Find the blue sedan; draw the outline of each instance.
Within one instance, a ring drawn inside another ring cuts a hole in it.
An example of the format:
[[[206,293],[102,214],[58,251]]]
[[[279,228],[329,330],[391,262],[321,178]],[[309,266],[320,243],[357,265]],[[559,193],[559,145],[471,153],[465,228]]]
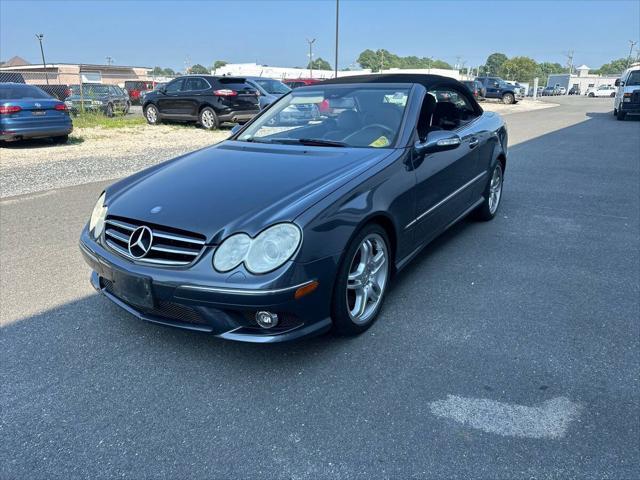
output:
[[[471,213],[480,220],[492,220],[499,209],[507,157],[507,130],[499,114],[484,112],[466,86],[456,80],[432,75],[371,75],[338,79],[292,90],[243,127],[236,127],[228,141],[167,161],[116,183],[101,193],[80,239],[80,250],[93,271],[90,279],[95,289],[128,312],[146,321],[214,334],[222,338],[250,342],[283,342],[333,329],[340,334],[353,335],[366,331],[378,317],[392,277],[410,262],[422,248],[453,224]],[[291,108],[312,108],[324,105],[320,117],[291,119],[287,112]]]
[[[51,96],[39,88],[30,85],[15,83],[0,83],[0,141],[12,141],[36,138],[51,138],[57,143],[66,143],[73,128],[70,116],[65,104]]]

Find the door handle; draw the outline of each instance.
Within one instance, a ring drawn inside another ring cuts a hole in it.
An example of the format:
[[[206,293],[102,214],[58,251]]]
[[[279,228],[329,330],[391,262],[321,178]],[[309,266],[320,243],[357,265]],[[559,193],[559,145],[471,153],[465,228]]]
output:
[[[479,145],[479,139],[474,137],[474,138],[471,139],[469,143],[469,147],[472,149]]]

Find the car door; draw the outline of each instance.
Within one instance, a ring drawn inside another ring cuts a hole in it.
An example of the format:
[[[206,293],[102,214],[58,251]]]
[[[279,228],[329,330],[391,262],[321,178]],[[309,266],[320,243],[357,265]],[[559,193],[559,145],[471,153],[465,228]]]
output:
[[[178,107],[178,114],[194,119],[198,118],[200,107],[204,102],[204,97],[208,95],[211,88],[211,86],[204,78],[198,77],[189,77],[184,80],[183,87],[181,91],[180,99]]]
[[[415,241],[417,245],[430,241],[452,222],[468,209],[472,202],[471,193],[473,186],[481,180],[479,149],[482,134],[478,129],[478,114],[468,108],[472,103],[464,91],[449,87],[432,89],[427,95],[433,95],[437,100],[430,130],[450,130],[458,135],[462,141],[456,149],[421,156],[415,155],[413,161],[416,178],[416,217],[411,226],[415,228]],[[459,111],[460,118],[457,125],[441,121],[438,111],[447,109],[438,106],[439,103],[455,104]]]
[[[158,97],[157,104],[159,112],[162,116],[171,117],[175,117],[179,111],[179,101],[180,93],[184,80],[183,78],[178,78],[168,83],[163,92],[160,93]]]

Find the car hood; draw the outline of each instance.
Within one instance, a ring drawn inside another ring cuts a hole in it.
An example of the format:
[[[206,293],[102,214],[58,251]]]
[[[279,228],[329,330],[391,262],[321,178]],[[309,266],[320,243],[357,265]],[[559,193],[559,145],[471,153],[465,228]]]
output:
[[[321,147],[309,147],[282,145],[249,144],[245,142],[227,141],[219,145],[194,152],[124,180],[114,185],[106,194],[109,216],[119,216],[147,223],[171,227],[195,233],[204,234],[209,242],[216,243],[229,234],[240,231],[255,235],[269,225],[283,221],[292,221],[305,210],[351,179],[367,170],[390,154],[389,149]]]

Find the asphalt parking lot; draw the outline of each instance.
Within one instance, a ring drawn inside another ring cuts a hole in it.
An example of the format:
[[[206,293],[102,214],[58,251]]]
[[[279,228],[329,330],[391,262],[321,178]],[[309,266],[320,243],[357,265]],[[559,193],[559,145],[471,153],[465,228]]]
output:
[[[208,336],[151,325],[134,319],[93,292],[77,246],[78,235],[105,180],[4,198],[0,202],[0,384],[0,478],[311,478],[637,478],[639,472],[640,404],[640,276],[640,120],[615,121],[610,99],[553,97],[557,107],[506,116],[512,142],[500,215],[491,223],[462,222],[433,243],[394,282],[380,319],[366,334],[349,340],[327,336],[287,345],[251,345],[226,342]]]

